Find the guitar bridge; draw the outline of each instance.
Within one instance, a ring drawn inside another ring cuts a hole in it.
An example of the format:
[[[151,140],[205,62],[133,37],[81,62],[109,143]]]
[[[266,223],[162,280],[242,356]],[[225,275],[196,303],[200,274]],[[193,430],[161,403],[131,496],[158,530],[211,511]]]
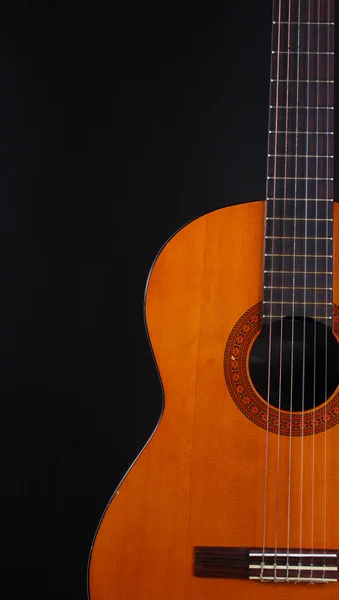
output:
[[[332,550],[288,549],[284,548],[274,549],[270,548],[263,550],[259,548],[212,547],[198,546],[194,550],[194,575],[200,577],[246,579],[275,583],[330,583],[338,581],[338,550]]]

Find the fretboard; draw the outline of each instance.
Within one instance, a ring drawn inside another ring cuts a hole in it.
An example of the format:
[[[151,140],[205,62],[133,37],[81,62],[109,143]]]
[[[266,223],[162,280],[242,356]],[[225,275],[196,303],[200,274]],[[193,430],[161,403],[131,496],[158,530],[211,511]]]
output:
[[[274,0],[273,11],[267,179],[263,309],[264,321],[271,318],[290,315],[315,317],[326,325],[331,324],[332,312],[333,252],[333,177],[334,73],[334,0]]]

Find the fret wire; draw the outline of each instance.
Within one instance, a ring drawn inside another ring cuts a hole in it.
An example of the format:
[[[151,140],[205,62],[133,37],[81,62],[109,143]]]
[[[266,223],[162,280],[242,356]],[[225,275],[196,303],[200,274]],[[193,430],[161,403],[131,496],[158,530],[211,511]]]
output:
[[[336,24],[333,22],[302,22],[282,21],[273,21],[273,24],[279,24],[300,25],[313,25],[311,24],[318,25],[324,25],[328,26]]]
[[[333,202],[333,198],[266,198],[266,200],[269,200],[274,202],[277,200],[281,201],[282,200],[288,202]],[[272,180],[275,177],[271,177]]]
[[[333,131],[329,132],[309,131],[296,131],[291,130],[287,131],[279,130],[275,131],[273,130],[269,130],[269,134],[290,134],[297,135],[301,134],[306,135],[314,134],[319,135],[334,135]]]
[[[284,289],[297,290],[311,290],[330,291],[334,289],[331,287],[307,287],[301,286],[303,287],[295,286],[271,286],[263,285],[264,289],[276,289],[280,290]]]
[[[288,82],[292,82],[297,83],[295,82],[302,83],[334,83],[334,80],[329,80],[309,79],[299,79],[301,80],[293,79],[271,79],[271,82],[277,82],[281,83],[281,82],[285,83]],[[286,108],[288,107],[283,107]]]
[[[267,179],[274,180],[313,180],[332,181],[334,180],[333,176],[332,178],[324,177],[294,177],[272,176],[268,176]]]
[[[284,257],[306,258],[318,258],[316,259],[325,258],[333,258],[333,255],[329,255],[311,254],[287,254],[269,253],[265,253],[265,256]]]
[[[297,52],[299,51],[272,51],[272,54],[286,54],[301,55],[299,54],[306,55],[310,55],[308,54],[317,55],[334,55],[334,52],[322,52],[310,51],[312,52],[303,51]]]
[[[281,109],[286,110],[293,109],[300,110],[298,109],[309,110],[334,110],[334,106],[316,106],[312,105],[308,106],[300,106],[302,105],[296,106],[292,106],[274,105],[270,105],[269,108],[272,109]],[[310,133],[308,132],[303,132],[306,133]]]
[[[293,271],[287,270],[281,271],[283,270],[276,270],[266,269],[265,268],[264,273],[277,273],[282,274],[280,273],[293,274],[298,274],[307,275],[311,274],[324,275],[331,275],[334,273],[331,271],[327,272],[315,271],[307,271],[305,274],[305,271]]]
[[[333,221],[333,219],[331,218],[312,218],[292,217],[266,217],[266,220],[288,220],[295,221],[293,220],[306,221],[311,221],[316,222],[323,221],[327,222],[328,221]]]
[[[334,158],[334,155],[322,155],[302,154],[274,154],[270,153],[269,152],[268,157],[274,157],[293,158]]]
[[[300,239],[313,240],[322,240],[320,241],[327,240],[333,240],[333,238],[331,237],[320,237],[300,236],[265,236],[266,239],[287,239],[296,240]]]

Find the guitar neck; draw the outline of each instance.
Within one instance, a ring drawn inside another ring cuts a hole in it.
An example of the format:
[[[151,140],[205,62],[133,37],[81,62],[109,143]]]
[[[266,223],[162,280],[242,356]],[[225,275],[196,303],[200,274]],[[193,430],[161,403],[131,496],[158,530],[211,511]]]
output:
[[[275,0],[273,10],[267,176],[264,294],[264,300],[269,310],[263,312],[268,318],[275,313],[289,314],[289,309],[293,304],[293,314],[303,314],[307,302],[306,315],[321,318],[327,325],[332,313],[333,247],[333,159],[334,91],[334,0]]]

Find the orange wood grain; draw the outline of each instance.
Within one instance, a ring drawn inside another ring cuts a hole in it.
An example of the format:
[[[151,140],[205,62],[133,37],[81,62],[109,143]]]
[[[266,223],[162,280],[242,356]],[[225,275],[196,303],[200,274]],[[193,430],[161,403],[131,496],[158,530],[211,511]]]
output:
[[[264,224],[264,202],[254,202],[221,209],[195,220],[177,233],[165,246],[157,258],[149,279],[146,300],[146,315],[149,334],[165,393],[165,409],[156,431],[118,489],[105,514],[97,533],[92,551],[89,570],[90,600],[258,600],[299,598],[332,599],[339,597],[339,584],[266,584],[249,581],[198,578],[193,576],[193,548],[197,545],[209,545],[262,547],[266,432],[253,424],[241,413],[229,395],[224,378],[223,359],[226,342],[235,323],[247,309],[262,300],[262,279]],[[292,440],[290,546],[299,548],[302,525],[302,547],[323,547],[323,531],[324,487],[326,483],[326,547],[339,549],[339,518],[337,509],[339,494],[339,430],[337,426],[326,432],[326,454],[323,434]],[[267,546],[286,546],[288,526],[289,438],[269,434],[267,517]],[[277,466],[278,440],[280,453],[278,519],[277,528]],[[335,302],[339,303],[337,288],[339,268],[335,260]],[[338,208],[335,204],[335,239],[339,239]],[[312,528],[312,489],[314,494],[316,510]],[[312,488],[313,452],[315,484]]]

